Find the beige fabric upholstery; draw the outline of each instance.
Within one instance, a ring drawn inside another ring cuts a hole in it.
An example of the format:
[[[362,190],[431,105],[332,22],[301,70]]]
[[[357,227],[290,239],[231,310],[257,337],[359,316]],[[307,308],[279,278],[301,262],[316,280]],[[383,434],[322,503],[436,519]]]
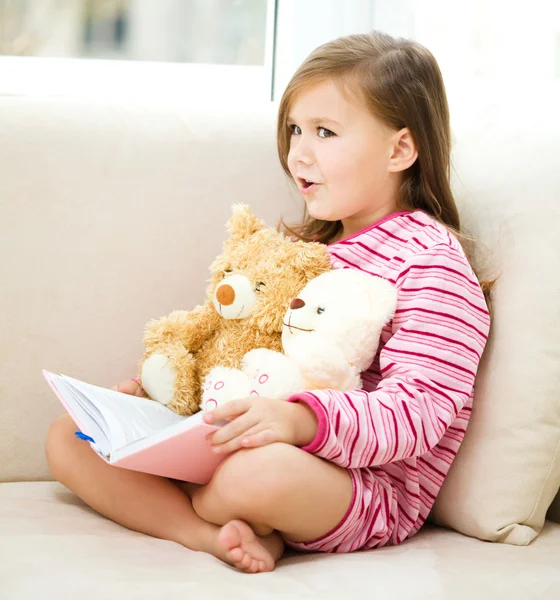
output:
[[[0,482],[0,502],[0,598],[182,598],[263,598],[272,593],[280,598],[342,598],[367,593],[394,598],[557,598],[560,587],[560,525],[547,521],[540,536],[525,548],[487,543],[430,525],[400,547],[342,556],[288,556],[274,573],[251,577],[233,571],[209,556],[192,553],[175,544],[133,533],[95,514],[59,484],[37,480],[50,480],[42,451],[49,422],[63,410],[41,377],[42,367],[106,386],[135,373],[145,321],[179,308],[195,306],[203,293],[209,263],[219,250],[232,201],[245,201],[271,225],[282,212],[299,213],[277,161],[274,144],[276,107],[234,106],[224,103],[178,107],[88,104],[79,101],[0,99],[0,415]],[[503,231],[493,254],[505,273],[496,291],[496,331],[482,369],[472,427],[435,510],[436,519],[470,535],[524,544],[540,529],[546,508],[558,487],[558,464],[552,441],[558,430],[558,360],[557,323],[551,300],[555,290],[552,252],[558,248],[558,182],[553,180],[554,133],[536,116],[522,132],[501,116],[502,102],[461,101],[462,113],[454,112],[458,165],[466,189],[462,209],[466,223],[492,246],[496,232]],[[548,281],[536,258],[548,256],[550,277]],[[491,169],[493,146],[503,154]],[[536,215],[527,211],[527,197],[537,210]]]
[[[109,386],[126,377],[135,376],[144,325],[151,318],[162,316],[175,309],[192,308],[202,300],[210,265],[226,235],[225,225],[233,202],[247,202],[259,216],[273,226],[286,207],[299,216],[297,205],[289,199],[287,184],[275,155],[275,107],[192,106],[172,109],[154,106],[90,105],[81,102],[3,99],[0,104],[0,302],[4,318],[0,319],[0,369],[2,417],[0,421],[0,457],[0,481],[50,479],[42,451],[49,422],[64,410],[42,379],[42,368]]]
[[[479,370],[473,414],[464,442],[440,493],[432,514],[436,522],[479,538],[516,544],[528,544],[541,529],[548,508],[560,485],[560,311],[560,180],[557,174],[557,147],[560,136],[560,120],[551,117],[560,101],[560,94],[539,94],[539,110],[520,113],[520,104],[470,104],[470,124],[455,146],[456,188],[465,224],[485,245],[489,264],[499,278],[493,294],[494,315],[490,339]]]
[[[212,600],[220,599],[261,600],[274,597],[283,600],[339,600],[343,598],[374,598],[428,600],[467,600],[478,599],[517,600],[556,599],[560,585],[558,551],[560,544],[560,524],[548,523],[537,540],[528,547],[485,543],[448,530],[428,526],[403,545],[347,555],[306,555],[291,553],[281,561],[274,572],[253,576],[236,572],[209,555],[190,551],[177,544],[134,533],[99,516],[58,483],[38,482],[0,484],[0,598],[12,600],[38,599],[81,600],[119,599]]]

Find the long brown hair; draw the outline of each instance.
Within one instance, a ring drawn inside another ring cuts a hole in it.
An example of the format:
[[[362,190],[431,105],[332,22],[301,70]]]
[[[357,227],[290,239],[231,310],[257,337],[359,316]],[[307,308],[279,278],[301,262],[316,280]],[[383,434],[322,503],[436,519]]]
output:
[[[340,37],[319,47],[310,54],[297,70],[286,87],[280,102],[277,127],[277,148],[282,167],[289,177],[288,159],[291,131],[287,122],[289,110],[296,95],[302,90],[327,79],[332,79],[345,94],[349,94],[365,104],[372,114],[396,131],[406,127],[410,130],[419,155],[415,163],[403,172],[397,202],[397,210],[422,210],[442,224],[458,238],[474,271],[474,239],[461,230],[460,216],[451,190],[450,177],[451,134],[448,103],[441,71],[432,53],[414,40],[394,37],[378,32]],[[311,218],[305,208],[303,222],[298,225],[287,226],[282,220],[281,227],[301,239],[330,243],[342,229],[341,221],[322,221]],[[487,303],[490,308],[490,291],[494,281],[482,281],[477,273]]]

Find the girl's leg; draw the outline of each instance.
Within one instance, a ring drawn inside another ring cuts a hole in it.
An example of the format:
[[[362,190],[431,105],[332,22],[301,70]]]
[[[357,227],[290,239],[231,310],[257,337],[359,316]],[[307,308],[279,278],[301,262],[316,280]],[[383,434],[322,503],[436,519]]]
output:
[[[232,519],[242,519],[259,524],[261,534],[275,530],[279,531],[285,538],[295,542],[311,541],[324,535],[333,529],[341,522],[348,511],[353,498],[353,485],[351,475],[346,469],[310,454],[296,447],[281,443],[273,443],[261,447],[239,450],[226,459],[219,467],[209,484],[192,491],[192,503],[195,510],[202,518],[217,524],[226,524]]]
[[[228,550],[219,539],[220,527],[201,518],[194,511],[189,498],[179,487],[166,478],[114,467],[104,461],[85,443],[74,436],[76,425],[67,414],[55,420],[49,431],[46,446],[47,461],[53,476],[95,510],[112,520],[130,529],[159,538],[174,541],[194,550],[207,552],[250,572],[272,569],[282,550],[282,543],[277,534],[260,538],[259,542],[265,551],[247,563],[240,564],[228,557]]]

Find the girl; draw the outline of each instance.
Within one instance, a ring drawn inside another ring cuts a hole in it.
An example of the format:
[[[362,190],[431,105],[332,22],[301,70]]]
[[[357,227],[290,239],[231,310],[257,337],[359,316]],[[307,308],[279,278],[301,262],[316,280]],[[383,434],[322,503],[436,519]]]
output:
[[[441,74],[433,55],[418,43],[375,33],[340,38],[316,49],[295,73],[281,100],[278,123],[278,148],[281,164],[303,194],[307,210],[303,225],[287,229],[299,236],[328,244],[334,268],[355,268],[387,279],[398,288],[398,305],[393,321],[384,329],[379,349],[364,377],[364,389],[345,393],[329,390],[302,393],[284,402],[254,397],[229,402],[206,415],[207,422],[225,418],[232,421],[208,438],[213,450],[228,455],[206,487],[110,467],[73,435],[75,427],[68,415],[58,419],[50,429],[45,450],[52,475],[100,513],[129,528],[213,554],[247,572],[272,571],[286,544],[302,551],[347,552],[400,543],[414,535],[424,523],[465,434],[471,412],[474,379],[487,338],[490,318],[482,288],[463,250],[458,212],[450,188],[450,128],[447,102]],[[117,386],[122,392],[143,394],[138,382],[130,379]]]

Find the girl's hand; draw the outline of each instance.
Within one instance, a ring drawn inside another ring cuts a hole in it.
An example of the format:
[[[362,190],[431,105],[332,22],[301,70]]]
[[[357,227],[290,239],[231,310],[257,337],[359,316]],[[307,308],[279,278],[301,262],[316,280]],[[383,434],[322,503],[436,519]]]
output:
[[[124,380],[110,389],[114,390],[119,391],[126,394],[133,395],[141,397],[147,397],[137,379],[128,379],[128,380]]]
[[[231,401],[219,406],[204,416],[204,421],[210,424],[222,419],[230,419],[231,423],[225,425],[218,430],[207,436],[207,440],[215,453],[228,453],[243,448],[256,447],[276,442],[283,442],[291,445],[302,446],[309,444],[315,437],[318,426],[318,420],[313,410],[305,404],[296,402],[288,402],[255,396]]]

